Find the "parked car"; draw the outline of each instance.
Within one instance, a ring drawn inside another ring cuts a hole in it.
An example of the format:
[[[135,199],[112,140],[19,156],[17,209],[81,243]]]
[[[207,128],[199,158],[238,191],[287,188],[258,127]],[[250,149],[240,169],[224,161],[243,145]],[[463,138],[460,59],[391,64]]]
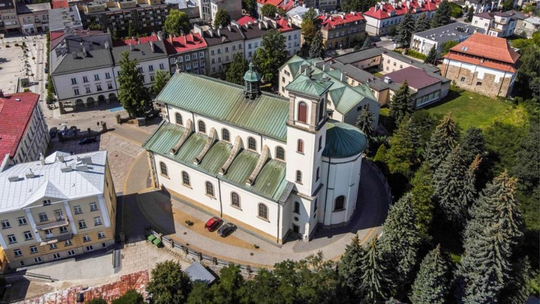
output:
[[[79,145],[82,145],[96,142],[97,141],[96,137],[86,137],[88,138],[84,138],[78,141]]]
[[[204,228],[211,232],[215,231],[222,223],[223,221],[221,218],[217,217],[212,217],[207,221]]]
[[[56,137],[58,130],[56,127],[52,127],[51,129],[50,127],[49,133],[51,138],[52,138]]]
[[[236,225],[235,225],[231,223],[226,223],[218,230],[218,234],[222,237],[226,237],[232,233],[237,229]]]

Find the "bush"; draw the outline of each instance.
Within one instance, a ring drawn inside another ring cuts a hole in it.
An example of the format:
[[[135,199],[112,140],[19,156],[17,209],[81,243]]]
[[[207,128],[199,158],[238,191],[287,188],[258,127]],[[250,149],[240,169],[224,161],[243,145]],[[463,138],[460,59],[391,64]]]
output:
[[[427,56],[419,52],[409,49],[408,48],[406,55],[423,60],[424,60],[428,57]]]

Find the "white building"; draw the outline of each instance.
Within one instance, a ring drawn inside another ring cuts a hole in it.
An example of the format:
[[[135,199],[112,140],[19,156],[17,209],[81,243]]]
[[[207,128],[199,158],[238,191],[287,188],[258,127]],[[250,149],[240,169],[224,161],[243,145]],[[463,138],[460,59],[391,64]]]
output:
[[[67,8],[63,8],[53,9],[49,10],[49,31],[59,31],[63,30],[67,28],[78,29],[82,29],[83,25],[82,26],[81,17],[77,5],[72,5]]]
[[[299,236],[307,242],[319,226],[329,228],[348,224],[356,210],[363,151],[368,143],[366,137],[352,125],[328,119],[327,106],[328,90],[335,84],[331,79],[315,79],[308,68],[286,86],[290,99],[262,92],[259,88],[260,76],[251,68],[245,75],[245,88],[204,76],[182,73],[175,74],[156,100],[166,105],[167,118],[143,146],[149,153],[155,187],[164,187],[177,199],[201,207],[216,215],[231,219],[240,227],[263,238],[279,243],[285,242],[288,236]]]
[[[507,37],[513,35],[515,30],[517,21],[513,18],[511,14],[504,13],[500,12],[483,12],[485,13],[475,14],[473,17],[471,24],[476,27],[482,28],[487,35],[498,37]]]
[[[210,11],[211,17],[213,22],[219,9],[225,10],[230,16],[231,20],[235,20],[242,17],[242,0],[210,0]]]
[[[8,165],[37,160],[42,153],[44,154],[47,148],[50,136],[48,130],[39,101],[41,95],[29,92],[4,95],[0,89],[0,169]]]
[[[443,49],[443,45],[447,42],[452,41],[461,42],[477,32],[481,33],[485,33],[483,29],[471,25],[466,23],[459,22],[455,22],[436,28],[431,29],[421,32],[414,33],[411,39],[410,48],[427,56],[433,46],[440,54]]]
[[[304,5],[300,6],[298,6],[293,8],[286,13],[287,17],[288,20],[292,22],[295,25],[300,28],[303,20],[303,15],[311,8],[308,8]],[[319,15],[319,11],[320,10],[316,9],[315,10],[318,16]]]

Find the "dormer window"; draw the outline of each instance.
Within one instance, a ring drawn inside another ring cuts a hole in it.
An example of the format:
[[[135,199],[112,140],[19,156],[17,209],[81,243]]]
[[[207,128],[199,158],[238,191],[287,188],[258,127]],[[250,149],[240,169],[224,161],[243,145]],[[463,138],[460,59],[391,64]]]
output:
[[[51,204],[51,200],[44,200],[43,202],[43,206],[46,206]]]

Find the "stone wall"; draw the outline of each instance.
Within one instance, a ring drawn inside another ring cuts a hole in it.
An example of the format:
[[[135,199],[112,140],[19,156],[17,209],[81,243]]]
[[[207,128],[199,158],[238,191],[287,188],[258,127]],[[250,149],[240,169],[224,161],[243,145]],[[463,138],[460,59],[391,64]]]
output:
[[[496,76],[493,74],[485,73],[482,79],[478,79],[478,71],[474,70],[472,71],[467,68],[465,68],[458,66],[450,65],[446,63],[442,68],[442,75],[454,81],[458,87],[481,94],[492,97],[502,96],[503,97],[507,96],[511,90],[512,78],[513,74],[507,73],[505,78],[501,78],[499,82],[495,82]]]

